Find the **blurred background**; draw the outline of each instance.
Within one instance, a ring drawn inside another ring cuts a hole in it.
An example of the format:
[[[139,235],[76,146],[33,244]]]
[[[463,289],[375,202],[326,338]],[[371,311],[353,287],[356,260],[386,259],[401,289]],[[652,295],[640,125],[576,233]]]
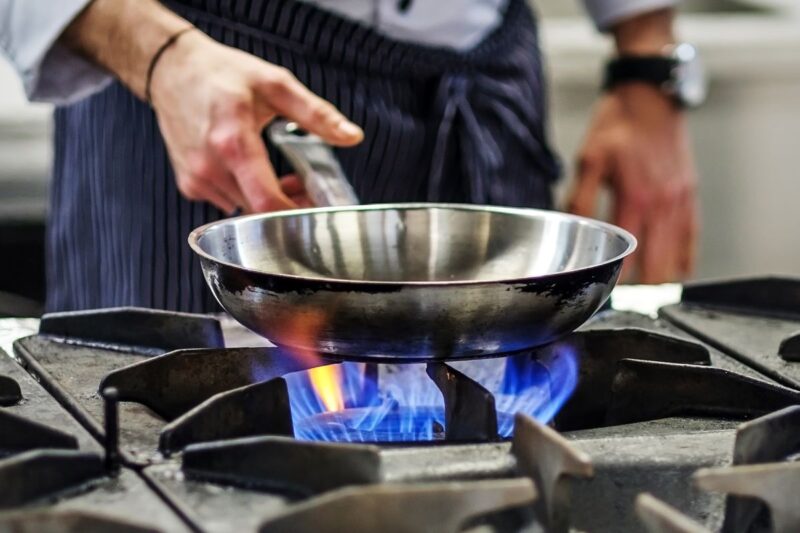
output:
[[[800,164],[800,2],[793,0],[685,0],[679,22],[679,38],[699,47],[710,79],[710,95],[704,106],[689,115],[700,176],[700,194],[703,212],[703,228],[697,278],[759,273],[800,273],[800,242],[795,235],[800,229]],[[0,57],[0,258],[0,290],[39,300],[43,293],[43,234],[50,163],[51,108],[27,103],[12,69]],[[601,66],[610,52],[610,42],[593,29],[577,0],[538,0],[533,3],[542,19],[542,42],[550,76],[551,126],[555,146],[565,161],[565,178],[559,192],[561,197],[571,184],[573,156],[581,140],[600,81]]]

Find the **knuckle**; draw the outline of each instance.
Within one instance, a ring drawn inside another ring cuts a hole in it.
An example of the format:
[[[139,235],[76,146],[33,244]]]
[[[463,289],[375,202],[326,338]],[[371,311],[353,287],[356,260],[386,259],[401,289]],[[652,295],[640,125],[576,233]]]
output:
[[[273,76],[277,79],[283,80],[284,81],[288,81],[294,78],[293,74],[288,68],[281,66],[275,66],[273,70]]]
[[[652,195],[646,190],[642,188],[635,188],[634,190],[630,191],[628,196],[629,204],[641,211],[649,208],[653,202]]]
[[[657,199],[660,204],[668,206],[676,204],[680,201],[683,195],[684,187],[682,183],[669,183],[660,189],[657,194]]]
[[[288,69],[284,67],[280,66],[276,67],[273,73],[275,83],[282,84],[287,84],[292,83],[295,79],[294,74]]]
[[[213,115],[217,120],[222,121],[233,119],[241,119],[252,114],[254,105],[252,94],[243,88],[239,90],[228,91],[217,98],[213,105]]]
[[[292,87],[295,82],[296,78],[289,70],[284,67],[275,67],[270,73],[266,81],[266,85],[271,94],[276,97],[290,92]]]
[[[316,123],[326,123],[332,121],[331,108],[323,103],[319,102],[320,103],[313,104],[310,110],[310,120]]]
[[[603,157],[599,150],[593,150],[587,150],[580,153],[577,158],[576,165],[580,173],[584,173],[597,168],[602,164]]]
[[[244,150],[244,141],[242,133],[240,129],[236,127],[228,127],[224,128],[218,128],[212,131],[209,135],[209,144],[218,154],[225,158],[235,159],[241,156]]]
[[[178,184],[178,188],[182,195],[188,199],[194,201],[203,199],[202,196],[202,190],[197,181],[190,178],[179,180]]]
[[[212,168],[210,161],[204,157],[198,157],[189,162],[188,166],[189,174],[195,179],[203,181],[210,179]]]

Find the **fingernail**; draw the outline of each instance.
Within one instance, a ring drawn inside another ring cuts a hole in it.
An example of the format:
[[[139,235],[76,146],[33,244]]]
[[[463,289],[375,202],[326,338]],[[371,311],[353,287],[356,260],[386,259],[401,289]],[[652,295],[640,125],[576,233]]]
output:
[[[338,124],[338,128],[339,132],[349,137],[363,137],[363,131],[360,127],[353,123],[348,121],[343,121]]]

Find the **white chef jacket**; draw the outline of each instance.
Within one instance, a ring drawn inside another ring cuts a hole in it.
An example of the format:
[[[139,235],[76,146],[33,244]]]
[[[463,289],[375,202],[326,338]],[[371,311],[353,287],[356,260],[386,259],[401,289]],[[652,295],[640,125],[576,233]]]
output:
[[[57,39],[70,22],[92,0],[0,0],[0,46],[20,74],[30,100],[67,103],[81,98],[105,86],[112,79],[108,73],[58,44]],[[474,46],[500,24],[507,0],[413,0],[405,10],[399,9],[397,0],[302,0],[370,26],[387,37],[421,44],[466,50]],[[644,12],[672,6],[680,0],[582,0],[599,30],[605,30],[617,22]]]

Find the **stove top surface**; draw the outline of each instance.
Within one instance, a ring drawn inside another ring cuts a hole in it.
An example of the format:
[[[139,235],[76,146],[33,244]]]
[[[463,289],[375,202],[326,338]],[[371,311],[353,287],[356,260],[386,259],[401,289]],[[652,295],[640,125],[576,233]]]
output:
[[[659,292],[644,290],[643,305],[663,304],[659,319],[629,311],[605,310],[561,344],[514,357],[516,371],[561,355],[567,345],[578,361],[572,393],[558,412],[543,416],[540,403],[504,403],[500,378],[476,371],[476,362],[420,364],[419,375],[437,396],[436,413],[427,423],[440,442],[394,443],[361,442],[382,432],[303,433],[297,414],[295,376],[342,366],[335,360],[302,361],[292,358],[229,320],[131,309],[45,317],[40,327],[33,321],[0,321],[0,342],[13,344],[14,359],[0,354],[0,427],[15,428],[16,438],[0,437],[0,487],[20,487],[0,492],[0,530],[57,523],[60,531],[77,531],[88,526],[171,531],[370,531],[378,527],[392,531],[456,531],[473,528],[489,531],[583,530],[592,531],[679,531],[690,515],[693,527],[728,530],[789,530],[800,523],[782,496],[800,487],[800,477],[791,458],[800,452],[800,438],[794,429],[800,421],[800,364],[793,359],[793,337],[800,328],[800,295],[772,314],[750,301],[737,307],[717,294],[688,289],[679,303],[674,285]],[[364,365],[359,376],[373,376],[371,383],[385,387],[392,374],[389,365]],[[790,293],[800,282],[784,279],[776,288],[773,280],[750,286],[745,291]],[[635,289],[622,289],[622,308],[637,308]],[[750,468],[761,489],[747,486],[742,468]],[[554,390],[553,365],[538,375]],[[480,363],[511,366],[511,357]],[[501,412],[502,405],[520,407],[525,413]],[[354,416],[370,409],[339,406]],[[346,434],[351,442],[324,442]],[[766,499],[766,506],[741,495]],[[351,423],[337,415],[335,424]],[[326,410],[313,416],[334,416]]]

